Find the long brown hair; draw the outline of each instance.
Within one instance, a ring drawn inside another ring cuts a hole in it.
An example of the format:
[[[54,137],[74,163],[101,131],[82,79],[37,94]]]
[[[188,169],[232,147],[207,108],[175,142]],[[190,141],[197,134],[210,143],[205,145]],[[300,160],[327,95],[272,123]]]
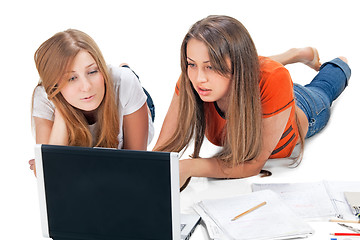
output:
[[[226,112],[226,135],[223,145],[223,149],[215,156],[223,161],[226,165],[233,166],[246,161],[254,159],[259,155],[262,144],[262,116],[259,85],[260,71],[258,56],[257,51],[248,31],[240,22],[233,18],[226,16],[210,16],[195,23],[186,35],[181,46],[181,65],[182,73],[180,79],[180,107],[176,130],[172,137],[157,150],[166,151],[179,151],[187,147],[192,138],[194,138],[194,148],[193,157],[199,157],[200,150],[204,137],[206,127],[203,106],[203,102],[197,94],[190,81],[187,72],[187,45],[190,39],[196,39],[203,42],[207,47],[211,65],[215,71],[224,76],[231,76],[229,103],[228,109]],[[231,64],[230,69],[226,60],[230,60]]]
[[[107,66],[100,50],[94,40],[88,35],[78,30],[70,29],[56,34],[44,42],[35,52],[34,58],[40,78],[38,86],[43,86],[49,98],[60,112],[64,118],[66,124],[69,137],[68,144],[75,146],[89,146],[110,147],[115,148],[118,146],[119,120],[118,108],[116,106],[113,83],[108,71]],[[89,129],[87,121],[84,115],[80,110],[75,108],[66,101],[60,91],[67,81],[60,81],[73,62],[74,58],[81,50],[85,50],[92,56],[104,78],[105,86],[105,94],[97,112],[97,126],[95,139],[94,140]]]

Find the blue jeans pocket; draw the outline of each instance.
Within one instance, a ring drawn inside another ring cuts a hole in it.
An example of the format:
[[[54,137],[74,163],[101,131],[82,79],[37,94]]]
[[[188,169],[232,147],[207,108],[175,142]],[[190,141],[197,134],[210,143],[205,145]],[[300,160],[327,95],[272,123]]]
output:
[[[304,112],[307,117],[309,124],[309,128],[307,133],[306,138],[308,138],[314,135],[323,129],[326,125],[330,117],[330,105],[328,100],[326,96],[316,89],[311,89],[311,87],[305,87],[294,83],[294,92],[296,101],[296,105]]]

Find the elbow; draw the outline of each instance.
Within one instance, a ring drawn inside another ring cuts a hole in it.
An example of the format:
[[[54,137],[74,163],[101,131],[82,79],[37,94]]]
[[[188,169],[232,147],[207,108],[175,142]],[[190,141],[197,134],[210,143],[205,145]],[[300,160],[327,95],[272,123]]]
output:
[[[243,178],[255,176],[261,173],[262,168],[254,168],[250,169],[243,171],[242,176]]]
[[[229,172],[229,178],[243,178],[255,176],[263,173],[263,170],[262,169],[266,161],[267,160],[263,161],[255,160],[256,159],[248,161],[247,161],[236,166],[230,169],[229,168],[228,174]]]
[[[255,159],[249,162],[249,164],[252,164],[252,169],[251,173],[252,175],[250,176],[257,176],[255,175],[263,174],[263,168],[268,158],[264,159]],[[252,163],[250,162],[255,161]]]
[[[259,167],[258,167],[253,170],[253,176],[258,175],[262,172],[262,170],[263,166]]]

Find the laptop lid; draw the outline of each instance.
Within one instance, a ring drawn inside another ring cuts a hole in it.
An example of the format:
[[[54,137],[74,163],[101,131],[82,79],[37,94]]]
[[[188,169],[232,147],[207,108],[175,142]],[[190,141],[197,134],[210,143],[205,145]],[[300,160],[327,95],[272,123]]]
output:
[[[178,155],[174,153],[138,151],[111,149],[44,145],[36,145],[35,156],[43,233],[44,237],[78,239],[166,239],[180,239],[179,169],[178,162]]]

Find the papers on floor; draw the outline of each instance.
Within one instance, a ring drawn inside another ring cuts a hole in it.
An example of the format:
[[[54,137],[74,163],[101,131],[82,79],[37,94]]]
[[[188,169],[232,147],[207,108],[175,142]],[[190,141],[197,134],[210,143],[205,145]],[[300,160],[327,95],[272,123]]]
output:
[[[334,217],[349,219],[355,219],[355,217],[352,213],[345,199],[344,192],[347,191],[360,191],[360,182],[322,181],[321,182],[299,183],[283,183],[261,184],[252,184],[252,191],[258,191],[266,189],[269,189],[279,194],[282,200],[299,216],[307,220],[327,220]]]
[[[204,200],[194,205],[195,211],[201,216],[207,227],[209,234],[212,239],[240,239],[244,240],[249,239],[282,239],[298,237],[305,237],[313,233],[313,229],[293,212],[280,198],[277,194],[270,190],[264,190],[229,198]],[[242,216],[234,221],[230,221],[236,216],[248,210],[266,200],[267,204],[249,213]]]

